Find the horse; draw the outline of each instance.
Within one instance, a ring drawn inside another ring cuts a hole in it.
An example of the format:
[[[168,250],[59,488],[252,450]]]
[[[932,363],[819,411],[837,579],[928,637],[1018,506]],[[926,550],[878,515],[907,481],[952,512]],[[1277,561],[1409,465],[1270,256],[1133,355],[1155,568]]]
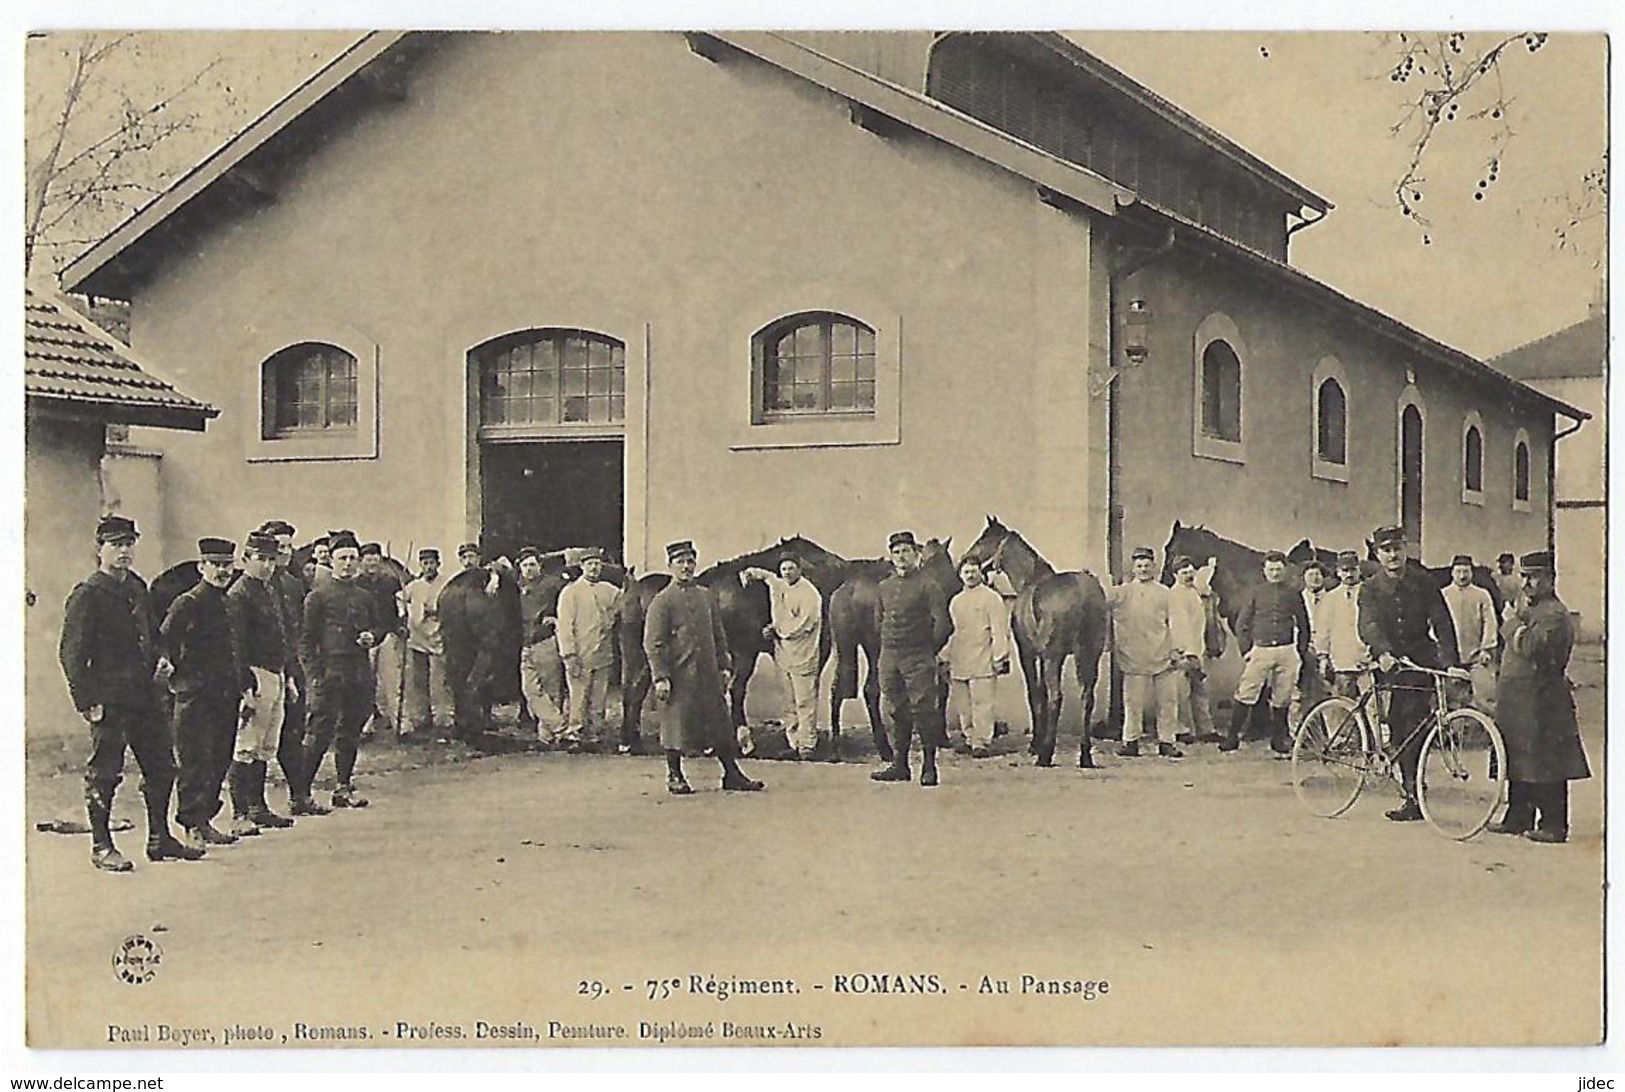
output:
[[[1039,767],[1052,767],[1063,700],[1062,671],[1067,656],[1073,657],[1084,704],[1079,767],[1093,768],[1090,733],[1100,658],[1104,649],[1109,626],[1108,600],[1100,581],[1088,570],[1058,573],[1036,550],[1014,531],[989,514],[983,531],[960,561],[973,560],[987,569],[1005,572],[1017,594],[1012,614],[1012,629],[1026,682],[1033,729],[1031,748]]]
[[[519,587],[511,571],[503,565],[466,569],[448,578],[437,599],[437,610],[440,617],[448,684],[455,690],[478,683],[481,675],[488,686],[487,695],[494,704],[514,701],[519,693],[518,667],[522,638]],[[458,724],[459,732],[469,732],[473,726]],[[490,724],[479,725],[481,732],[488,731]]]
[[[779,558],[788,551],[801,557],[804,575],[821,592],[827,618],[820,637],[820,670],[827,659],[831,645],[828,611],[831,595],[844,579],[850,563],[801,535],[780,540],[776,545],[714,564],[696,577],[697,582],[715,593],[734,669],[728,697],[735,730],[746,724],[745,695],[761,654],[772,652],[772,642],[762,635],[771,620],[769,592],[760,584],[743,585],[739,575],[747,568],[764,568],[776,571]],[[643,643],[644,629],[649,603],[671,581],[668,573],[653,573],[625,583],[616,605],[616,631],[621,660],[623,721],[621,745],[633,749],[640,747],[642,708],[653,682]]]
[[[863,649],[868,666],[862,691],[875,747],[880,760],[890,763],[895,755],[880,712],[878,668],[880,647],[879,585],[896,571],[887,559],[861,559],[849,563],[844,579],[828,600],[828,624],[836,660],[836,675],[831,697],[831,761],[840,761],[841,711],[844,701],[858,696],[858,649]],[[922,566],[931,579],[950,597],[960,588],[950,551],[951,539],[943,542],[931,537],[922,548]]]

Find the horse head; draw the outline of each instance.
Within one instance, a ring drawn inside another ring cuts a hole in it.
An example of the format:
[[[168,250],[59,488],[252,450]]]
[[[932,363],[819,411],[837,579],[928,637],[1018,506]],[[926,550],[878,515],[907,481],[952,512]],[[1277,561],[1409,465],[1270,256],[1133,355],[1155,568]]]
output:
[[[1017,593],[1038,578],[1052,574],[1055,570],[1017,531],[1006,526],[994,516],[989,515],[983,532],[961,559],[961,563],[966,560],[975,560],[986,572],[1004,572]]]

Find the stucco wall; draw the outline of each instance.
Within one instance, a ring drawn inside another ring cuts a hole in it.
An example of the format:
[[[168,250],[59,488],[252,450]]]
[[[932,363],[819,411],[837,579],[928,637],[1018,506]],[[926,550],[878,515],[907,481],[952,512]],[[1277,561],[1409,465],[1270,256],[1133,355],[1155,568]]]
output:
[[[65,601],[73,586],[96,569],[94,530],[102,509],[99,468],[105,436],[102,423],[55,419],[30,413],[26,423],[24,532],[26,721],[23,738],[28,747],[76,747],[89,742],[82,722],[74,710],[57,658]],[[149,574],[146,553],[137,545],[137,569]]]
[[[282,515],[306,533],[343,525],[393,545],[451,545],[468,533],[476,450],[469,437],[465,351],[503,332],[541,325],[584,327],[628,344],[628,560],[659,565],[665,540],[695,537],[706,558],[735,554],[797,532],[850,555],[877,555],[895,526],[967,542],[991,511],[1025,532],[1058,564],[1071,567],[1099,557],[1098,486],[1087,465],[1097,407],[1087,394],[1089,355],[1104,353],[1103,310],[1092,294],[1088,222],[1039,203],[1030,186],[924,137],[883,139],[851,123],[845,103],[755,61],[711,62],[690,53],[680,35],[578,36],[511,34],[462,39],[414,75],[406,101],[369,110],[280,185],[277,201],[204,236],[134,300],[132,338],[137,351],[165,362],[178,385],[224,410],[204,438],[165,446],[173,541]],[[748,423],[749,333],[786,312],[829,307],[847,311],[896,341],[901,413],[896,441],[862,446],[763,447]],[[342,462],[244,462],[258,429],[258,364],[279,347],[310,338],[333,340],[378,363],[377,456]]]
[[[1407,387],[1407,365],[1415,371],[1414,393],[1424,408],[1424,480],[1423,561],[1445,565],[1456,551],[1491,559],[1504,549],[1516,552],[1544,548],[1547,535],[1547,478],[1552,420],[1512,407],[1502,392],[1414,358],[1311,301],[1224,266],[1194,264],[1184,250],[1175,253],[1134,276],[1129,292],[1147,299],[1154,312],[1149,363],[1123,374],[1120,449],[1126,545],[1144,542],[1161,550],[1174,520],[1200,524],[1259,549],[1289,548],[1305,536],[1326,549],[1360,549],[1374,526],[1398,521],[1398,406]],[[1243,464],[1193,455],[1197,327],[1215,311],[1232,319],[1243,343]],[[1327,355],[1336,356],[1348,381],[1348,482],[1322,480],[1311,475],[1314,368]],[[1462,498],[1462,432],[1467,412],[1477,410],[1485,428],[1483,505],[1466,504]],[[1518,426],[1527,429],[1531,440],[1530,511],[1513,511],[1513,439]]]

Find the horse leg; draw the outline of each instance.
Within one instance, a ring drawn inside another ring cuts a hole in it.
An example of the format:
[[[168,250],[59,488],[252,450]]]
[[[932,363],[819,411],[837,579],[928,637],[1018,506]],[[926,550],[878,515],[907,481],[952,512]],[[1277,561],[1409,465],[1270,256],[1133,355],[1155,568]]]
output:
[[[880,704],[879,649],[865,646],[867,662],[866,674],[863,690],[863,696],[870,720],[871,732],[878,756],[885,762],[890,763],[896,758],[887,727],[881,714]]]
[[[623,720],[620,743],[635,752],[641,748],[641,715],[644,702],[652,686],[652,673],[645,663],[632,672],[630,679],[623,679]]]
[[[1081,693],[1083,708],[1083,717],[1079,758],[1078,763],[1081,768],[1093,768],[1091,727],[1095,702],[1095,690],[1097,682],[1097,673],[1084,670],[1080,672]],[[1081,654],[1074,661],[1081,666],[1084,661]]]
[[[1041,666],[1044,698],[1042,718],[1043,729],[1042,736],[1038,741],[1037,766],[1051,767],[1057,742],[1059,714],[1062,700],[1061,683],[1061,667],[1064,663],[1064,656],[1058,656],[1050,650],[1045,650]]]
[[[758,656],[747,651],[740,659],[730,685],[730,703],[733,721],[736,731],[736,739],[740,740],[740,749],[742,753],[754,753],[754,741],[749,729],[745,713],[745,699],[750,679],[756,669]]]
[[[842,714],[844,702],[857,694],[857,642],[837,639],[834,643],[835,673],[831,688],[829,724],[830,728],[830,761],[841,762]]]
[[[1038,751],[1038,742],[1041,731],[1042,713],[1044,706],[1043,685],[1036,658],[1030,651],[1022,647],[1018,652],[1026,687],[1030,716],[1029,740],[1027,749],[1029,754],[1036,755]]]

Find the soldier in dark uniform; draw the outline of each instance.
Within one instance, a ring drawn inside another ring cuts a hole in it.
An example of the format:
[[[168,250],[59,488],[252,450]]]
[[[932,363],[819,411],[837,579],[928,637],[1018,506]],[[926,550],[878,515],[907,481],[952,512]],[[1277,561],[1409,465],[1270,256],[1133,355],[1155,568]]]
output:
[[[282,737],[288,699],[295,690],[291,662],[295,657],[276,590],[272,587],[279,550],[277,538],[259,530],[246,536],[243,576],[226,593],[227,608],[239,652],[254,684],[251,713],[239,724],[229,782],[233,816],[232,835],[257,835],[262,827],[286,828],[294,822],[271,811],[264,797],[269,758],[277,751]]]
[[[259,530],[274,536],[278,546],[277,568],[271,580],[283,621],[285,646],[289,654],[289,681],[284,708],[284,719],[277,746],[277,762],[288,788],[290,809],[295,798],[295,789],[300,782],[304,755],[304,739],[308,712],[309,690],[297,652],[303,628],[303,605],[308,589],[304,579],[291,571],[295,527],[286,521],[270,519]],[[264,776],[258,779],[258,805],[270,811],[264,795]],[[310,814],[327,814],[329,809],[310,800]]]
[[[388,622],[378,618],[374,598],[354,580],[359,566],[359,544],[352,533],[343,532],[329,538],[333,573],[331,579],[319,581],[306,599],[299,651],[305,674],[311,686],[309,726],[299,785],[293,806],[294,814],[320,814],[312,807],[311,790],[317,772],[330,746],[334,749],[337,784],[331,800],[334,807],[364,807],[369,802],[355,791],[353,776],[361,730],[372,707],[368,653],[385,630]]]
[[[373,695],[368,732],[378,730],[391,731],[401,727],[394,722],[400,715],[399,707],[386,712],[378,703],[378,677],[384,642],[392,634],[399,636],[391,659],[401,659],[400,668],[404,672],[404,657],[400,655],[404,647],[405,626],[400,609],[401,581],[385,563],[381,544],[372,541],[361,547],[361,571],[356,578],[356,583],[373,595],[378,613],[385,627],[379,636],[379,644],[368,654],[373,678]]]
[[[99,870],[129,872],[133,866],[115,847],[110,830],[112,802],[122,775],[126,746],[133,752],[141,772],[148,826],[147,857],[154,861],[169,859],[195,860],[204,856],[173,837],[168,826],[168,810],[176,773],[170,728],[160,712],[154,688],[155,657],[151,615],[145,582],[130,569],[138,533],[132,519],[109,515],[100,521],[96,530],[98,571],[74,588],[66,603],[58,656],[75,706],[89,728],[92,746],[85,777],[85,797],[93,841],[92,862]]]
[[[173,721],[178,770],[178,798],[176,816],[185,843],[193,848],[234,843],[238,837],[213,827],[211,820],[222,806],[221,791],[231,764],[239,715],[246,694],[253,689],[253,678],[239,654],[226,603],[226,589],[232,580],[236,543],[221,538],[203,538],[198,542],[201,582],[175,599],[160,628],[160,644],[174,669],[169,685],[175,696]]]
[[[894,754],[891,764],[870,774],[874,781],[899,782],[912,780],[909,758],[910,743],[917,730],[922,748],[921,786],[937,785],[936,750],[947,742],[936,659],[953,631],[944,592],[921,567],[919,547],[911,531],[892,533],[887,546],[895,572],[880,584],[878,609],[880,636],[879,679],[882,713],[892,730]]]
[[[1372,541],[1381,570],[1360,586],[1358,605],[1358,633],[1375,658],[1384,684],[1401,688],[1392,692],[1388,714],[1391,742],[1405,743],[1398,756],[1405,799],[1401,806],[1385,813],[1393,821],[1415,821],[1423,818],[1416,796],[1416,780],[1422,741],[1415,729],[1430,712],[1434,693],[1431,677],[1419,672],[1399,669],[1396,661],[1401,658],[1431,669],[1451,669],[1460,665],[1454,624],[1440,590],[1421,567],[1407,564],[1403,529],[1385,525],[1374,532]]]
[[[1576,634],[1568,609],[1555,592],[1555,570],[1550,552],[1526,553],[1521,560],[1523,592],[1509,611],[1502,629],[1505,647],[1497,692],[1496,718],[1507,746],[1508,808],[1502,820],[1489,829],[1496,833],[1523,834],[1534,842],[1564,843],[1568,836],[1568,782],[1591,776],[1580,736],[1571,686],[1565,674]]]

